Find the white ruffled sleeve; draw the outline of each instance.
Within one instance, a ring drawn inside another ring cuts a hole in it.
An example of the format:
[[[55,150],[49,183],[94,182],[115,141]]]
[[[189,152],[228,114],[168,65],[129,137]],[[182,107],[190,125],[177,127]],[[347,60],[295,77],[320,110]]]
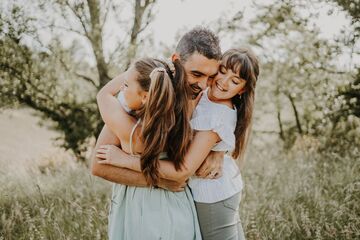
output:
[[[208,111],[206,112],[197,112],[196,116],[190,121],[191,125],[194,130],[202,131],[206,131],[210,130],[218,134],[221,140],[221,141],[214,146],[213,150],[218,151],[229,151],[234,149],[235,145],[235,137],[234,133],[236,121],[234,123],[234,117],[227,112],[219,111]],[[214,109],[208,109],[211,110],[216,110]]]
[[[235,130],[233,125],[230,126],[226,124],[231,124],[231,122],[229,121],[222,121],[222,123],[215,126],[212,130],[213,131],[218,134],[221,139],[223,144],[217,144],[214,149],[214,150],[223,151],[223,149],[227,151],[228,150],[233,150],[235,147],[235,139],[234,130]]]

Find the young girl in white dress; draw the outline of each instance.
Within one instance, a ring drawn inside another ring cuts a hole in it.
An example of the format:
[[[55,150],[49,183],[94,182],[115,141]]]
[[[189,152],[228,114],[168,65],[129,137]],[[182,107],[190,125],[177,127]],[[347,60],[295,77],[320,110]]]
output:
[[[249,49],[230,49],[223,54],[218,74],[212,82],[209,88],[204,91],[191,119],[191,127],[196,131],[188,151],[185,155],[181,170],[177,170],[170,161],[159,161],[159,175],[163,178],[180,181],[190,178],[189,185],[195,201],[202,236],[204,240],[228,239],[245,239],[239,216],[239,206],[243,185],[239,169],[234,160],[243,157],[250,130],[254,102],[256,82],[259,74],[258,59]],[[211,150],[231,153],[231,157],[225,155],[222,176],[216,179],[207,179],[192,177]],[[111,148],[114,152],[111,159],[104,155],[99,157],[103,159],[102,163],[135,170],[142,171],[139,157],[127,155],[119,149]],[[107,146],[101,146],[98,151],[102,154]],[[126,104],[123,98],[123,105]]]

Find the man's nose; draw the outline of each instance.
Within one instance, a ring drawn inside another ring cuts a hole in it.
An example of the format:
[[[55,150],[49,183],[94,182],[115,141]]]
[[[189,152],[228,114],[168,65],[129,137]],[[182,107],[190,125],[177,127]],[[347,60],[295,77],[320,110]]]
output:
[[[202,80],[198,82],[198,86],[203,90],[205,90],[206,89],[208,85],[207,78],[202,78],[204,79],[200,79]]]

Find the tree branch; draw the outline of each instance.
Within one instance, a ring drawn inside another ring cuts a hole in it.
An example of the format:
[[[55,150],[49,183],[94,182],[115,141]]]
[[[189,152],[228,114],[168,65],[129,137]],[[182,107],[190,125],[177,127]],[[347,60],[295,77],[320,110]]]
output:
[[[110,64],[112,62],[114,57],[116,53],[121,51],[121,53],[124,49],[125,48],[122,42],[123,41],[119,42],[117,46],[114,51],[110,54],[109,59]]]
[[[65,1],[66,6],[67,6],[76,17],[82,26],[83,29],[86,37],[90,40],[90,36],[85,23],[82,17],[71,5],[68,1]]]
[[[107,20],[108,13],[110,12],[111,1],[107,1],[105,4],[106,5],[108,5],[104,7],[105,11],[103,19],[101,24],[101,28],[102,30]]]
[[[88,36],[84,33],[80,31],[73,28],[68,28],[66,27],[53,24],[50,25],[41,27],[38,28],[40,29],[53,28],[63,30],[65,31],[74,33],[86,38],[88,38]]]
[[[295,104],[294,98],[292,97],[290,93],[286,93],[285,95],[287,96],[290,101],[291,104],[293,109],[296,122],[296,125],[298,130],[300,134],[303,134],[303,131],[301,125],[299,116],[296,105]]]
[[[94,80],[91,78],[82,74],[75,72],[74,73],[75,75],[83,79],[91,84],[96,88],[100,87],[97,85],[99,84],[96,84]]]

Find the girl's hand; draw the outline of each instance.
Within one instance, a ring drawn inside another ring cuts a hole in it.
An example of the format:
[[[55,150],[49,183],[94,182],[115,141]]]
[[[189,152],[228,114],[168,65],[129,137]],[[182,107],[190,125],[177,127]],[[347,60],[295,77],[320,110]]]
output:
[[[126,167],[126,163],[125,162],[126,158],[124,156],[125,152],[124,152],[118,147],[114,145],[102,145],[95,151],[97,152],[96,157],[100,158],[99,163],[102,164],[106,164],[115,166],[120,167]]]

